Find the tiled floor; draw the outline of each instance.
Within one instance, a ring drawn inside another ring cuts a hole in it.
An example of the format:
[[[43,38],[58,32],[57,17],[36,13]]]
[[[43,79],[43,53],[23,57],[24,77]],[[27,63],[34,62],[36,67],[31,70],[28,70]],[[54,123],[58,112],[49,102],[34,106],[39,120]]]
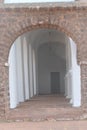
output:
[[[65,99],[65,97],[60,95],[41,95],[43,96],[39,95],[41,96],[36,96],[34,97],[30,100],[23,103],[19,103],[21,104],[15,109],[11,110],[9,114],[8,119],[17,120],[22,120],[35,121],[54,120],[66,120],[77,119],[83,114],[83,110],[82,112],[81,108],[74,108],[69,104],[69,100]]]

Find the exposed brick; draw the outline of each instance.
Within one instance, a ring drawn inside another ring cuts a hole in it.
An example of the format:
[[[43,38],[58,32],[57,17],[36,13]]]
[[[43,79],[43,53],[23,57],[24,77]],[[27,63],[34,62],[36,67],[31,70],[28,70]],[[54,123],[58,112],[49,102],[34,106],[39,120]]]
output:
[[[8,80],[9,74],[8,72],[9,68],[7,67],[5,67],[5,63],[9,60],[8,59],[10,48],[13,43],[16,39],[18,37],[24,33],[30,31],[37,29],[44,28],[49,28],[58,30],[64,33],[70,37],[74,40],[77,46],[77,54],[78,64],[82,65],[81,66],[81,76],[82,102],[82,106],[86,106],[87,104],[87,65],[84,63],[87,63],[87,4],[75,2],[76,3],[58,4],[52,4],[54,5],[46,4],[40,4],[36,5],[30,4],[32,5],[27,4],[27,5],[22,4],[18,5],[8,5],[4,6],[2,3],[0,6],[0,103],[2,107],[0,107],[0,116],[3,117],[1,116],[5,117],[8,112],[9,108],[9,85]]]
[[[4,1],[5,0],[0,0],[0,3],[3,3]]]

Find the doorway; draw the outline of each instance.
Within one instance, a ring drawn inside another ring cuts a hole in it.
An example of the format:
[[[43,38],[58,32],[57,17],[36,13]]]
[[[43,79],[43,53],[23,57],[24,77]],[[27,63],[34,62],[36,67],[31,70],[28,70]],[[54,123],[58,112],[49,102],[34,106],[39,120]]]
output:
[[[60,73],[58,72],[51,72],[51,93],[54,94],[60,94]]]

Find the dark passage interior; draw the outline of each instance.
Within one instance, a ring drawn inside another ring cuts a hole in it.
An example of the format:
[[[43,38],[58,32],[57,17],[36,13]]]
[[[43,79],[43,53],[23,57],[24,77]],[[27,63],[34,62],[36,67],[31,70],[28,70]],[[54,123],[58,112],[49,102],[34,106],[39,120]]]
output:
[[[54,94],[60,94],[60,73],[58,72],[51,72],[51,93]]]

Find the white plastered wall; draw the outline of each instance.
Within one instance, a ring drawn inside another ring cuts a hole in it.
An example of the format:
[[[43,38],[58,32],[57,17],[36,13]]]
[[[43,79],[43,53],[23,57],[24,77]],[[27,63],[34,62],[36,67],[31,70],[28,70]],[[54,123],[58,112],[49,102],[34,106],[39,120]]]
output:
[[[77,50],[76,45],[72,40],[70,37],[68,40],[67,38],[66,51],[66,69],[65,84],[65,95],[66,97],[71,99],[70,102],[75,107],[80,107],[81,105],[81,86],[80,71],[80,67],[77,63],[77,53],[76,55]]]
[[[33,64],[33,58],[32,53],[33,55],[32,48],[31,44],[29,44],[29,61],[28,59],[29,63],[29,68],[30,72],[29,70],[30,83],[30,97],[33,97],[34,91],[32,90],[34,90],[33,77],[33,67],[32,62]]]
[[[16,54],[15,56],[16,52],[15,54],[16,49],[14,43],[11,48],[11,50],[9,56],[9,86],[10,90],[9,88],[10,98],[10,108],[15,108],[16,107],[18,103],[18,99],[17,86],[17,80],[16,76],[17,78],[16,69]]]
[[[63,53],[65,52],[62,52],[62,50],[58,45],[62,44],[63,43],[58,44],[60,43],[47,43],[42,45],[38,48],[38,64],[39,68],[38,66],[39,84],[38,82],[39,86],[39,93],[42,94],[51,94],[51,72],[59,72],[60,74],[60,93],[64,93],[65,91],[64,78],[66,69],[66,65],[64,61],[64,60],[61,59],[61,57],[57,57],[59,56],[55,53],[54,52],[55,50],[53,48],[54,44],[57,49],[58,52],[60,48],[61,50],[61,53]],[[58,50],[57,45],[59,48]]]
[[[23,66],[24,75],[23,73],[24,86],[25,90],[24,88],[25,96],[25,100],[28,100],[30,98],[30,94],[29,91],[30,93],[29,85],[30,87],[29,80],[29,73],[28,60],[28,44],[25,37],[21,37],[22,41],[22,45],[23,49],[22,54],[23,58],[22,56],[23,60],[23,64],[22,62]],[[19,81],[20,81],[20,80],[19,79]]]
[[[36,78],[35,74],[36,76],[35,59],[35,55],[33,50],[32,49],[31,44],[28,44],[27,39],[26,41],[26,37],[22,36],[23,37],[20,37],[16,40],[12,46],[9,56],[9,82],[10,98],[10,108],[14,108],[19,104],[17,103],[24,102],[24,101],[29,99],[33,96],[36,95],[36,87],[35,89],[36,85],[35,86],[36,82]]]
[[[17,78],[17,87],[18,89],[17,89],[17,93],[18,93],[18,100],[19,102],[23,102],[24,101],[25,93],[24,93],[24,81],[23,78],[25,78],[23,76],[24,75],[24,71],[23,71],[23,56],[22,56],[23,54],[22,52],[23,52],[23,47],[21,42],[21,37],[20,37],[16,40],[16,43],[14,45],[16,47],[16,50],[15,53],[16,53],[16,73],[17,73],[17,77],[16,77]],[[14,86],[14,87],[16,87]],[[20,81],[20,82],[19,82]],[[14,84],[13,84],[14,85]]]
[[[44,2],[74,2],[76,0],[6,0],[3,2],[8,3],[36,3],[41,2],[39,3]]]

